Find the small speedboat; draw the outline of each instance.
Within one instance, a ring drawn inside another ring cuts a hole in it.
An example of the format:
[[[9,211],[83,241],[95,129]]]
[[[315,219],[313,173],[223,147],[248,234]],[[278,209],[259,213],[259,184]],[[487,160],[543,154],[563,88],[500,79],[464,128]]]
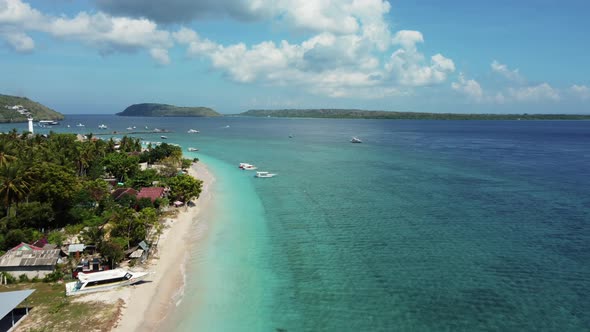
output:
[[[264,171],[257,171],[255,177],[260,178],[270,178],[275,176],[278,174],[271,173]]]
[[[356,137],[352,137],[351,142],[352,143],[362,143],[362,139],[361,141],[360,139]]]
[[[199,133],[199,131],[194,129],[190,129],[186,132],[189,133]]]
[[[105,124],[101,124],[97,127],[100,129],[107,129],[108,128]]]
[[[195,152],[200,150],[198,148],[190,147],[187,149],[189,152]]]
[[[243,170],[256,170],[257,168],[257,167],[251,164],[247,163],[240,163],[239,168]]]
[[[162,136],[164,135],[160,136],[162,140],[163,139],[167,139],[167,136]]]
[[[111,270],[96,272],[91,274],[80,272],[77,275],[78,281],[67,283],[65,286],[67,296],[109,290],[123,286],[133,285],[145,279],[149,274],[149,272],[134,272],[122,269]]]
[[[125,129],[129,130],[133,130],[133,128],[132,127],[128,127]]]
[[[85,127],[85,125],[81,123],[79,123],[75,126],[80,127]]]

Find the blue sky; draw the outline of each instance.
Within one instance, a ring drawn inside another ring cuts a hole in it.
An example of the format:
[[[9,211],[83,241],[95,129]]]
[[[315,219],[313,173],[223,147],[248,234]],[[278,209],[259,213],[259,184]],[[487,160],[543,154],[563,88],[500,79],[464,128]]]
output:
[[[124,0],[0,0],[0,93],[27,96],[64,113],[116,113],[133,103],[157,102],[188,106],[210,106],[223,113],[236,113],[255,108],[353,108],[399,111],[498,113],[590,113],[590,68],[587,64],[590,52],[588,13],[590,5],[585,1],[469,1],[403,0],[397,1],[367,0]]]

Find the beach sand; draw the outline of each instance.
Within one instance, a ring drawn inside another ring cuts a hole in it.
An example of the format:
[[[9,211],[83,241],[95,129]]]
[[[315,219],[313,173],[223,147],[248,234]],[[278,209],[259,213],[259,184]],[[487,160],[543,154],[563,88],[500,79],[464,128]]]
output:
[[[156,331],[158,326],[174,308],[180,297],[184,288],[184,267],[189,255],[191,244],[189,240],[193,239],[191,232],[198,222],[203,211],[207,209],[211,199],[211,187],[215,179],[205,166],[201,163],[196,163],[189,169],[189,174],[204,181],[203,188],[200,198],[196,201],[196,205],[188,208],[181,207],[177,218],[166,221],[166,227],[160,238],[156,258],[151,260],[145,270],[154,272],[146,282],[97,295],[106,297],[103,301],[113,300],[113,298],[121,298],[125,303],[121,317],[113,331]]]

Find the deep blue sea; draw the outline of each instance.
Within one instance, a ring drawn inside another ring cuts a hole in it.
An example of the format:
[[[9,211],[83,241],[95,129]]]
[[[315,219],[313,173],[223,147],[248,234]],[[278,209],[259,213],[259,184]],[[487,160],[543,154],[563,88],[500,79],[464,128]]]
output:
[[[119,132],[129,126],[169,129],[167,141],[201,149],[186,155],[200,158],[216,176],[213,211],[206,213],[207,236],[188,261],[186,294],[168,324],[179,331],[590,331],[590,121],[417,121],[253,118],[145,118],[71,115],[54,131],[97,132],[100,122]],[[253,173],[237,169],[240,162],[248,162],[279,175],[270,179],[254,179]],[[160,134],[140,134],[147,141],[161,141]],[[363,144],[350,144],[352,135],[363,139]],[[199,129],[201,134],[186,134],[189,128]],[[86,129],[74,126],[81,121]]]

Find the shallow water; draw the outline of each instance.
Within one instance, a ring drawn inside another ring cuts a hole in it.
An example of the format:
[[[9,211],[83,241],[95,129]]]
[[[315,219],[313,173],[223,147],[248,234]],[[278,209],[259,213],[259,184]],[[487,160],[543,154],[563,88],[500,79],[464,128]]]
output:
[[[82,122],[94,127],[103,122],[112,130],[122,130],[130,125],[156,127],[173,130],[167,141],[201,149],[187,155],[200,157],[216,175],[215,206],[207,221],[208,234],[202,247],[197,245],[186,271],[189,277],[185,297],[172,318],[177,331],[271,331],[279,328],[290,331],[493,330],[554,330],[577,331],[590,329],[590,147],[590,121],[423,121],[223,118],[217,119],[131,118],[72,116],[67,119],[72,125]],[[280,175],[271,179],[254,179],[251,172],[237,170],[238,162],[249,162]],[[364,144],[349,144],[350,136],[363,138]],[[158,134],[140,134],[147,140],[161,140]],[[201,134],[185,134],[189,128],[201,130]]]

